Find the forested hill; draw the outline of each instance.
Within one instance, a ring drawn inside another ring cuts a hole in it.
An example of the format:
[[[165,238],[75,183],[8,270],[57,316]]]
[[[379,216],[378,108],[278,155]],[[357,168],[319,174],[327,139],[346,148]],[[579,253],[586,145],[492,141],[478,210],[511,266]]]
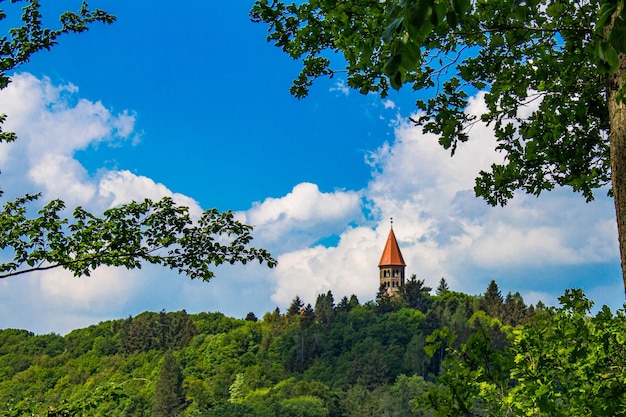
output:
[[[297,296],[285,313],[275,310],[258,319],[251,313],[244,319],[229,318],[220,313],[150,312],[73,331],[66,335],[35,335],[27,331],[8,329],[0,331],[0,403],[7,404],[0,415],[22,416],[34,412],[44,415],[134,416],[396,416],[430,415],[426,412],[414,411],[413,399],[430,389],[440,371],[445,346],[430,347],[430,356],[425,353],[429,334],[446,326],[457,335],[456,344],[464,342],[476,327],[476,321],[489,315],[505,325],[516,325],[527,321],[534,313],[517,293],[502,297],[494,281],[482,296],[472,296],[448,290],[444,280],[434,296],[421,280],[408,280],[399,298],[384,297],[362,304],[354,296],[336,301],[331,292],[319,295],[314,305],[303,303]],[[504,345],[506,337],[494,338]],[[67,410],[66,414],[55,414],[55,410]]]

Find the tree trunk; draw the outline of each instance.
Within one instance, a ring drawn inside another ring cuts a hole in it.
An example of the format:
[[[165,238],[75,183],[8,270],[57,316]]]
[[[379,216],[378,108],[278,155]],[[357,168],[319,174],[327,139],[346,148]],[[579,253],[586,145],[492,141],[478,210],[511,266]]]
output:
[[[610,123],[610,149],[611,173],[617,224],[622,274],[626,298],[626,105],[622,102],[616,102],[616,95],[624,81],[626,74],[626,54],[619,54],[619,67],[615,72],[609,75],[607,94]]]

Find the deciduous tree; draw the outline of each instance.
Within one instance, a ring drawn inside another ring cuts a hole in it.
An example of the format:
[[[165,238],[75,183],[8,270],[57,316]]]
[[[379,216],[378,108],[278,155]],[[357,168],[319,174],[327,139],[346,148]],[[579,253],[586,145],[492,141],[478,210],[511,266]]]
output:
[[[142,263],[160,264],[191,277],[207,281],[213,277],[212,267],[224,263],[245,263],[256,259],[273,267],[276,263],[267,251],[250,247],[252,227],[235,220],[231,211],[221,213],[214,209],[205,211],[198,220],[191,219],[188,208],[177,206],[169,197],[157,202],[148,200],[126,204],[106,210],[101,216],[92,214],[79,207],[74,209],[71,218],[64,217],[65,205],[61,200],[54,200],[44,205],[36,217],[30,217],[27,213],[39,195],[27,195],[6,203],[0,211],[0,247],[13,261],[0,264],[0,279],[30,272],[61,268],[69,270],[76,276],[87,276],[99,266],[120,266],[132,269],[141,267]],[[25,2],[20,27],[11,29],[0,40],[0,91],[11,82],[9,72],[27,62],[35,52],[49,49],[57,43],[59,37],[68,33],[79,33],[86,30],[94,23],[114,23],[115,17],[100,9],[91,10],[84,2],[77,12],[66,12],[60,15],[59,29],[44,28],[39,0],[14,0],[13,3]],[[16,134],[0,130],[0,142],[11,142],[17,139]],[[0,21],[7,19],[6,13],[0,9]],[[0,114],[0,125],[6,120],[7,114]]]
[[[569,290],[559,299],[561,307],[547,309],[537,313],[531,322],[514,330],[504,328],[508,335],[508,347],[502,349],[493,331],[501,328],[499,322],[485,317],[476,320],[477,330],[463,346],[450,352],[444,364],[445,373],[429,393],[421,397],[422,406],[436,410],[435,416],[491,415],[506,416],[528,415],[559,416],[601,415],[626,416],[626,388],[623,383],[626,373],[626,342],[623,336],[626,326],[626,317],[622,309],[615,314],[606,306],[594,316],[589,316],[592,304],[580,290]]]
[[[303,68],[290,90],[296,97],[304,97],[315,78],[345,72],[348,85],[365,94],[375,92],[386,97],[390,87],[397,89],[407,84],[414,90],[422,90],[429,98],[416,101],[421,114],[413,120],[426,131],[438,135],[440,144],[454,154],[460,144],[468,140],[471,127],[481,120],[492,127],[497,141],[496,149],[504,155],[504,160],[479,173],[473,190],[491,205],[505,205],[517,190],[536,195],[559,186],[568,186],[592,201],[594,190],[611,183],[614,195],[624,282],[626,287],[626,86],[626,0],[588,0],[574,1],[546,0],[392,0],[388,1],[364,0],[349,2],[333,0],[310,0],[289,5],[277,0],[257,0],[251,12],[251,19],[269,24],[268,39],[295,59],[302,59]],[[466,112],[469,96],[479,90],[487,90],[484,98],[487,109],[481,116]],[[329,51],[341,53],[343,60],[331,63]]]

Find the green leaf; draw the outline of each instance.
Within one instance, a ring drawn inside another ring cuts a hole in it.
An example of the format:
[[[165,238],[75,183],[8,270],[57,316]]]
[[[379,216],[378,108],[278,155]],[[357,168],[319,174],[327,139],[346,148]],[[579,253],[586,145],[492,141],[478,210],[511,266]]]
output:
[[[411,42],[412,43],[401,44],[399,47],[397,52],[401,55],[401,61],[400,66],[406,70],[411,70],[415,68],[421,56],[419,46]]]
[[[565,10],[565,6],[563,3],[559,2],[551,2],[547,5],[546,10],[546,12],[548,16],[553,17],[560,17],[564,11]]]
[[[617,6],[615,3],[607,2],[602,5],[598,13],[598,17],[596,23],[596,29],[598,33],[602,34],[605,26],[610,20],[612,16],[615,11]],[[557,12],[551,16],[557,16],[561,13]],[[562,10],[563,5],[560,5],[559,10]],[[549,5],[548,10],[551,10]],[[557,8],[554,5],[553,8]],[[555,5],[559,3],[554,3]]]
[[[394,38],[396,34],[401,28],[403,23],[403,19],[401,18],[396,18],[390,23],[384,31],[382,35],[382,39],[387,43],[391,42]]]
[[[619,53],[626,53],[626,24],[615,24],[611,30],[608,39],[611,46]],[[615,68],[618,66],[612,67]]]
[[[452,0],[453,6],[456,13],[460,15],[464,15],[471,7],[471,0]]]
[[[402,60],[402,56],[399,54],[395,54],[389,59],[388,59],[383,68],[383,72],[389,77],[393,77],[399,70]]]
[[[390,78],[391,87],[397,90],[398,90],[402,87],[403,83],[402,73],[398,71],[395,75]]]
[[[619,65],[619,57],[617,52],[614,48],[610,47],[605,51],[604,56],[605,60],[608,64],[610,68],[610,71],[615,71]]]
[[[423,4],[423,2],[411,2],[415,6],[407,8],[406,19],[405,23],[411,26],[421,33],[423,32],[425,27],[431,27],[432,23],[430,22],[431,16],[433,13],[433,7],[430,5]]]
[[[492,47],[501,47],[505,45],[505,41],[504,37],[500,34],[499,33],[496,33],[492,34],[490,39],[491,41],[490,43]]]
[[[447,15],[448,11],[447,3],[442,1],[440,2],[436,2],[434,6],[434,10],[433,14],[431,18],[431,23],[432,23],[436,26],[443,22],[444,18],[446,18],[446,13]]]
[[[450,10],[446,15],[446,20],[451,28],[455,28],[458,24],[457,15],[453,10]]]

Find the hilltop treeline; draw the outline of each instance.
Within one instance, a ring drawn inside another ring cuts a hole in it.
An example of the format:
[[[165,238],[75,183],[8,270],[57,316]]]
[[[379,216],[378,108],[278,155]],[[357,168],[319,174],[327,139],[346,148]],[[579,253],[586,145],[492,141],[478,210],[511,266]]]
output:
[[[386,297],[381,290],[376,301],[360,303],[356,296],[335,300],[331,291],[319,295],[313,304],[305,304],[297,295],[285,313],[277,309],[258,319],[252,312],[244,319],[233,319],[220,313],[150,312],[73,331],[66,335],[35,335],[25,330],[0,330],[0,404],[7,404],[3,415],[21,416],[27,413],[44,413],[65,408],[92,416],[347,416],[410,416],[429,415],[427,411],[414,411],[414,399],[430,390],[435,384],[448,348],[462,345],[477,329],[476,317],[490,317],[498,323],[493,341],[501,347],[507,343],[504,328],[525,323],[533,317],[537,307],[527,307],[519,293],[502,295],[493,281],[482,296],[473,296],[449,290],[443,278],[434,296],[423,281],[412,277],[397,297]],[[448,345],[432,343],[433,335],[446,328],[457,335]]]

